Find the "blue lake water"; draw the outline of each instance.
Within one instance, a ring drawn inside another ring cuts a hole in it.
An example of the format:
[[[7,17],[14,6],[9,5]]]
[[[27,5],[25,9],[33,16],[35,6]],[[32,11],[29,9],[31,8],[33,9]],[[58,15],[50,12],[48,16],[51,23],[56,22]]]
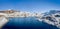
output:
[[[53,26],[43,22],[38,21],[35,17],[23,17],[25,18],[19,17],[15,17],[13,18],[9,18],[9,22],[2,28],[5,29],[59,29],[55,26]]]

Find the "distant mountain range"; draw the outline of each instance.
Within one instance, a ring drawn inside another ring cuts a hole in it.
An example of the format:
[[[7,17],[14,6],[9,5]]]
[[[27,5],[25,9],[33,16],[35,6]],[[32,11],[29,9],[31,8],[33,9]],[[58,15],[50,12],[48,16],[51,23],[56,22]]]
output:
[[[46,15],[56,14],[54,13],[60,13],[60,11],[58,10],[51,10],[48,12],[43,13]]]

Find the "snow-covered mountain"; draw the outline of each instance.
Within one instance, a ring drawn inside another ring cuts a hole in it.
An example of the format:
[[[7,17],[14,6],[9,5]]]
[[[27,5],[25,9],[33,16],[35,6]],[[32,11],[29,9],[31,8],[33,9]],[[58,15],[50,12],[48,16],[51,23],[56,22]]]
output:
[[[43,13],[44,15],[43,16],[39,18],[39,21],[45,22],[51,25],[58,26],[56,27],[60,28],[60,11],[56,10],[50,10],[49,12]]]

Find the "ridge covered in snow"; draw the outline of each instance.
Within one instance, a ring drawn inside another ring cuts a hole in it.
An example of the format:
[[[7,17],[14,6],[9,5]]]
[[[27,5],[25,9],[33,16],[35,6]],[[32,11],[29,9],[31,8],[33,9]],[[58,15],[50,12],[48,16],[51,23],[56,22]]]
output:
[[[52,10],[46,13],[44,13],[44,15],[40,18],[39,19],[39,20],[47,23],[51,25],[58,26],[56,27],[60,28],[60,11],[54,10]]]

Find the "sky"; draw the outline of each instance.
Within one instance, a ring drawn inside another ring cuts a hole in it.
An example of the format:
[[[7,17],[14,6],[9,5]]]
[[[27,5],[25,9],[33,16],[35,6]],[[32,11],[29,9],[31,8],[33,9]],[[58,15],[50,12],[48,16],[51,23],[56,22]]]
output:
[[[60,0],[0,0],[0,10],[6,10],[10,9],[22,11],[33,12],[38,12],[36,13],[41,12],[45,12],[51,10],[60,10]]]

